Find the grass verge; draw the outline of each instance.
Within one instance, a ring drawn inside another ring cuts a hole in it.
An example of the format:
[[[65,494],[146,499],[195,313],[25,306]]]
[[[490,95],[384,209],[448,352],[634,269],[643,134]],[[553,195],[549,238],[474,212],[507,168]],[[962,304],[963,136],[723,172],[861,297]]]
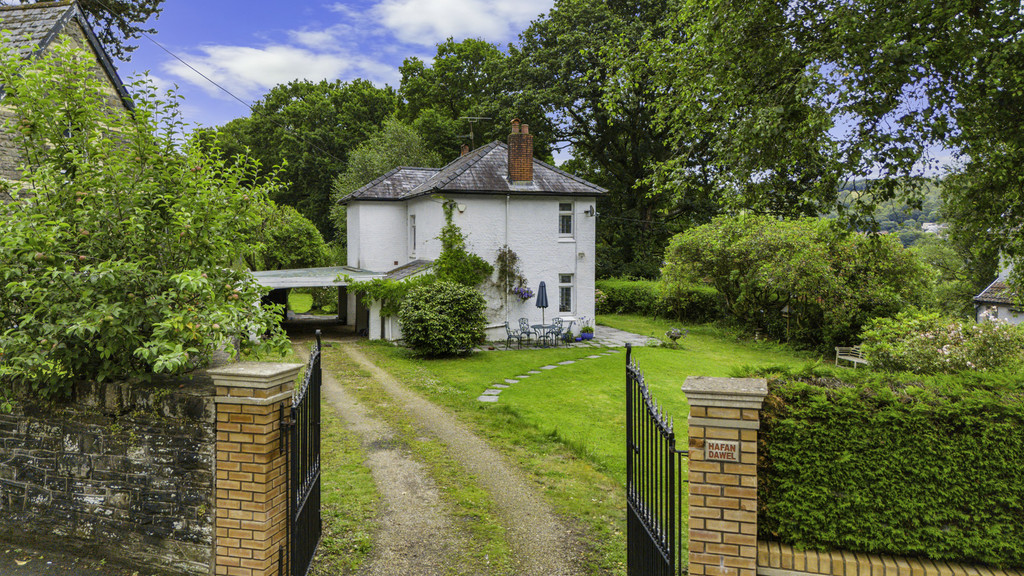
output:
[[[480,353],[461,358],[426,360],[414,357],[409,351],[384,344],[362,343],[364,352],[411,388],[452,410],[535,479],[558,512],[578,523],[586,538],[588,574],[623,574],[625,562],[625,447],[625,353],[597,355],[606,350],[593,348],[564,348]],[[802,365],[813,358],[776,344],[747,341],[715,326],[677,326],[691,331],[677,348],[635,347],[634,357],[645,374],[647,384],[665,412],[681,423],[679,444],[685,446],[685,419],[689,409],[680,388],[687,376],[727,376],[750,365]],[[666,322],[636,317],[615,317],[605,324],[656,337],[672,326]],[[481,403],[475,399],[491,385],[528,375],[501,392],[498,403]]]

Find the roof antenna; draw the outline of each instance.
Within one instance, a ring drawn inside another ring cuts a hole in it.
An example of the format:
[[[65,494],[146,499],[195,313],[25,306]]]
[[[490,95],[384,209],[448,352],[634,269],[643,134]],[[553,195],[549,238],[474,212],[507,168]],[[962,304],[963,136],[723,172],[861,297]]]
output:
[[[489,117],[460,117],[460,119],[467,120],[470,125],[470,131],[468,135],[460,135],[461,138],[469,137],[471,141],[471,150],[475,150],[475,136],[473,128],[473,124],[479,121],[484,120],[493,120]]]

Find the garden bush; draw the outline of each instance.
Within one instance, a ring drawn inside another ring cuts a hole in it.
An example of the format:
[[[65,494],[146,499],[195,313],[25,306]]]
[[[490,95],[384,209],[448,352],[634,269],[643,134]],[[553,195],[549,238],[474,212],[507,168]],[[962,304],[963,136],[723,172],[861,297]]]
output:
[[[1024,357],[1024,328],[996,320],[978,323],[945,318],[936,313],[905,311],[892,318],[878,318],[871,322],[862,334],[862,348],[873,369],[892,372],[905,371],[918,374],[955,373],[971,370],[989,370],[1020,366]]]
[[[241,155],[228,161],[198,138],[183,137],[175,103],[162,102],[148,83],[132,85],[134,108],[130,113],[109,105],[109,96],[94,69],[95,58],[65,42],[36,58],[27,58],[7,41],[0,50],[0,78],[11,113],[5,126],[23,160],[21,181],[7,183],[16,197],[21,189],[29,194],[0,208],[0,382],[16,384],[42,398],[66,396],[71,381],[144,378],[154,373],[179,373],[204,366],[216,352],[265,347],[281,349],[287,344],[276,312],[258,306],[263,290],[241,263],[261,238],[256,234],[272,206],[268,195],[280,187],[273,175],[261,179],[256,162]]]
[[[860,332],[863,325],[873,318],[892,315],[910,306],[920,305],[931,298],[932,277],[930,270],[892,236],[872,236],[843,230],[832,220],[813,218],[781,220],[768,216],[719,216],[708,224],[692,228],[674,237],[666,251],[662,281],[670,286],[710,281],[718,292],[723,310],[734,322],[772,337],[800,342],[823,351],[837,345],[848,345]]]
[[[1020,474],[1020,462],[1024,461],[1024,385],[1015,373],[998,372],[929,377],[859,372],[854,383],[842,383],[833,373],[771,378],[762,416],[759,452],[759,537],[781,541],[808,549],[835,549],[981,563],[1004,567],[1024,568],[1024,475]]]
[[[680,284],[667,285],[657,281],[641,280],[607,279],[596,281],[597,293],[595,298],[596,312],[600,314],[634,314],[653,317],[671,318],[681,321],[702,322],[720,318],[720,306],[717,292],[713,287],[697,284]]]
[[[485,301],[482,295],[473,288],[452,281],[438,281],[414,287],[406,294],[399,311],[399,318],[405,342],[417,353],[430,357],[449,356],[463,353],[484,340],[484,329],[486,325]]]

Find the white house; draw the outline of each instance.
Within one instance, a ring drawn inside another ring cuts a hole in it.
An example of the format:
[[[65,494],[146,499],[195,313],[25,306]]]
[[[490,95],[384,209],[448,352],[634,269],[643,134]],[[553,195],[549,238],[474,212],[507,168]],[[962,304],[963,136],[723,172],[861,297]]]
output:
[[[974,297],[976,312],[976,320],[980,322],[993,319],[1001,320],[1011,324],[1019,324],[1024,322],[1024,312],[1016,306],[1014,290],[1006,283],[1013,269],[1010,265],[980,294]]]
[[[420,273],[424,264],[438,258],[442,247],[438,238],[445,223],[443,204],[448,201],[456,203],[453,219],[467,238],[467,249],[493,264],[504,245],[516,253],[529,287],[536,293],[541,280],[546,284],[550,307],[543,311],[535,306],[535,297],[523,302],[492,283],[482,288],[487,301],[488,339],[504,339],[504,321],[516,326],[520,317],[527,317],[534,324],[558,316],[574,318],[577,331],[580,317],[594,318],[596,215],[596,198],[607,190],[532,158],[532,138],[527,125],[514,121],[508,144],[496,141],[471,151],[441,169],[400,167],[371,182],[339,201],[347,206],[348,265],[357,269],[387,273],[413,268]],[[367,329],[369,338],[401,339],[397,318],[380,318],[371,306]],[[356,297],[349,296],[348,320],[351,325],[358,316]]]

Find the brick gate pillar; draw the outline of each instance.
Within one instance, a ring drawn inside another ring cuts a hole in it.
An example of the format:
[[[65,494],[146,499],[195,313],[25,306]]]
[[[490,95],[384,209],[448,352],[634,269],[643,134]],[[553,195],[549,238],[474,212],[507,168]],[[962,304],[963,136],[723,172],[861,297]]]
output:
[[[216,457],[214,535],[215,549],[215,574],[234,576],[274,576],[278,574],[279,554],[286,553],[288,459],[282,448],[281,423],[281,407],[290,405],[296,377],[302,366],[298,364],[243,362],[210,370],[216,389]]]
[[[752,379],[688,377],[682,389],[690,405],[689,436],[689,574],[696,576],[755,576],[757,567],[757,446],[760,408],[768,390],[764,379]]]

